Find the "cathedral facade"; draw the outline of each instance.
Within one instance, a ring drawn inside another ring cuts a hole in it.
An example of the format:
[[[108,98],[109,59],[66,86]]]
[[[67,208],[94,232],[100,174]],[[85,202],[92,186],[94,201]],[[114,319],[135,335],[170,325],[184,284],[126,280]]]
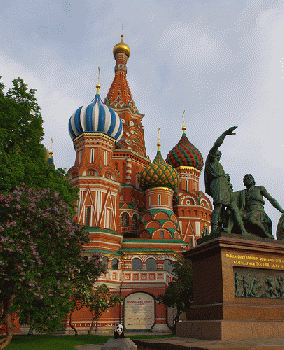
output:
[[[147,157],[142,122],[144,115],[139,112],[133,100],[127,80],[127,62],[130,56],[130,49],[121,36],[121,42],[114,46],[113,52],[116,63],[114,79],[103,102],[100,95],[100,83],[96,85],[97,91],[92,102],[77,109],[69,119],[69,131],[76,153],[75,165],[68,171],[73,185],[79,188],[76,218],[77,222],[88,227],[91,242],[85,247],[85,254],[90,255],[96,252],[100,253],[107,268],[107,273],[99,278],[98,283],[106,283],[111,291],[119,293],[124,302],[105,313],[98,322],[98,330],[106,330],[112,328],[118,323],[123,323],[125,330],[163,331],[167,329],[167,311],[164,305],[158,303],[155,298],[164,292],[168,284],[172,279],[172,261],[177,261],[184,251],[196,245],[196,241],[204,231],[210,231],[210,216],[212,209],[210,201],[199,189],[199,179],[203,164],[202,154],[189,142],[183,125],[181,139],[169,153],[165,161],[161,155],[159,140],[157,154],[153,162]],[[83,309],[72,315],[73,321],[79,331],[84,332],[88,330],[91,318],[88,310]]]

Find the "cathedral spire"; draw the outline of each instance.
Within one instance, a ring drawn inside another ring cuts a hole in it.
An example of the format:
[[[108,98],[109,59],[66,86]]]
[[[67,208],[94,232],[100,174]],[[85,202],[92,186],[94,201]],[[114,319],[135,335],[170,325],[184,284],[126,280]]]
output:
[[[124,36],[125,35],[121,34],[121,41],[115,45],[113,51],[115,61],[116,59],[115,72],[115,76],[105,100],[105,103],[110,106],[116,108],[120,108],[129,107],[133,113],[139,113],[132,98],[132,95],[126,78],[127,70],[126,64],[130,55],[130,49],[128,45],[124,41]]]

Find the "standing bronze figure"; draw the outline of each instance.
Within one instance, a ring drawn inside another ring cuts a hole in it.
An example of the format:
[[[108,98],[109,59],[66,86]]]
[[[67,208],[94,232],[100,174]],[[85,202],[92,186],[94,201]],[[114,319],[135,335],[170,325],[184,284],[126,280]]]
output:
[[[222,212],[226,207],[232,212],[234,221],[238,226],[243,234],[247,234],[238,208],[235,202],[228,174],[226,174],[220,161],[221,157],[221,153],[218,148],[221,146],[224,140],[227,135],[235,135],[234,131],[238,126],[234,126],[225,131],[216,141],[210,150],[205,163],[205,169],[204,176],[206,193],[213,198],[214,209],[211,217],[212,233],[217,232],[222,228],[221,217]]]

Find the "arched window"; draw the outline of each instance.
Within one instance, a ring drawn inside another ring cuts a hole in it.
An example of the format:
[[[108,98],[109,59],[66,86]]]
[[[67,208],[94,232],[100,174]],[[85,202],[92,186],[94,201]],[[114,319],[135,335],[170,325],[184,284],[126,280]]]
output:
[[[114,175],[110,172],[106,171],[108,172],[105,172],[105,176],[104,174],[105,178],[106,178],[110,179],[115,180],[115,179]]]
[[[146,270],[151,271],[155,271],[156,269],[156,263],[155,259],[151,258],[150,258],[146,260]]]
[[[87,169],[86,174],[86,176],[98,176],[98,174],[96,170],[92,169]]]
[[[160,239],[164,239],[164,231],[160,231]]]
[[[112,260],[111,265],[111,269],[114,270],[118,270],[118,258],[117,260],[116,258]]]
[[[127,212],[123,212],[121,216],[121,226],[124,227],[128,227],[129,225],[129,214]]]
[[[173,262],[171,260],[167,259],[166,259],[164,263],[164,270],[170,273],[174,272],[173,271],[174,266],[173,268]]]
[[[106,270],[108,267],[108,258],[105,256],[102,258],[103,266],[105,266]]]
[[[158,194],[158,205],[161,205],[161,196],[162,195]]]
[[[138,215],[136,214],[135,213],[132,217],[132,229],[134,234],[136,235],[138,231]]]
[[[142,270],[142,261],[138,258],[134,258],[132,261],[132,270]]]

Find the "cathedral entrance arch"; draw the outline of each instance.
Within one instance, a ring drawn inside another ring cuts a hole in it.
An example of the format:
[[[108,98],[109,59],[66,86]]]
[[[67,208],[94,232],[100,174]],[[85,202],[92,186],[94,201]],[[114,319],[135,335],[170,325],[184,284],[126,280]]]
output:
[[[150,330],[153,328],[155,321],[155,302],[153,297],[149,294],[141,292],[137,292],[129,295],[125,298],[124,303],[124,325],[126,330],[146,330],[144,331]]]

